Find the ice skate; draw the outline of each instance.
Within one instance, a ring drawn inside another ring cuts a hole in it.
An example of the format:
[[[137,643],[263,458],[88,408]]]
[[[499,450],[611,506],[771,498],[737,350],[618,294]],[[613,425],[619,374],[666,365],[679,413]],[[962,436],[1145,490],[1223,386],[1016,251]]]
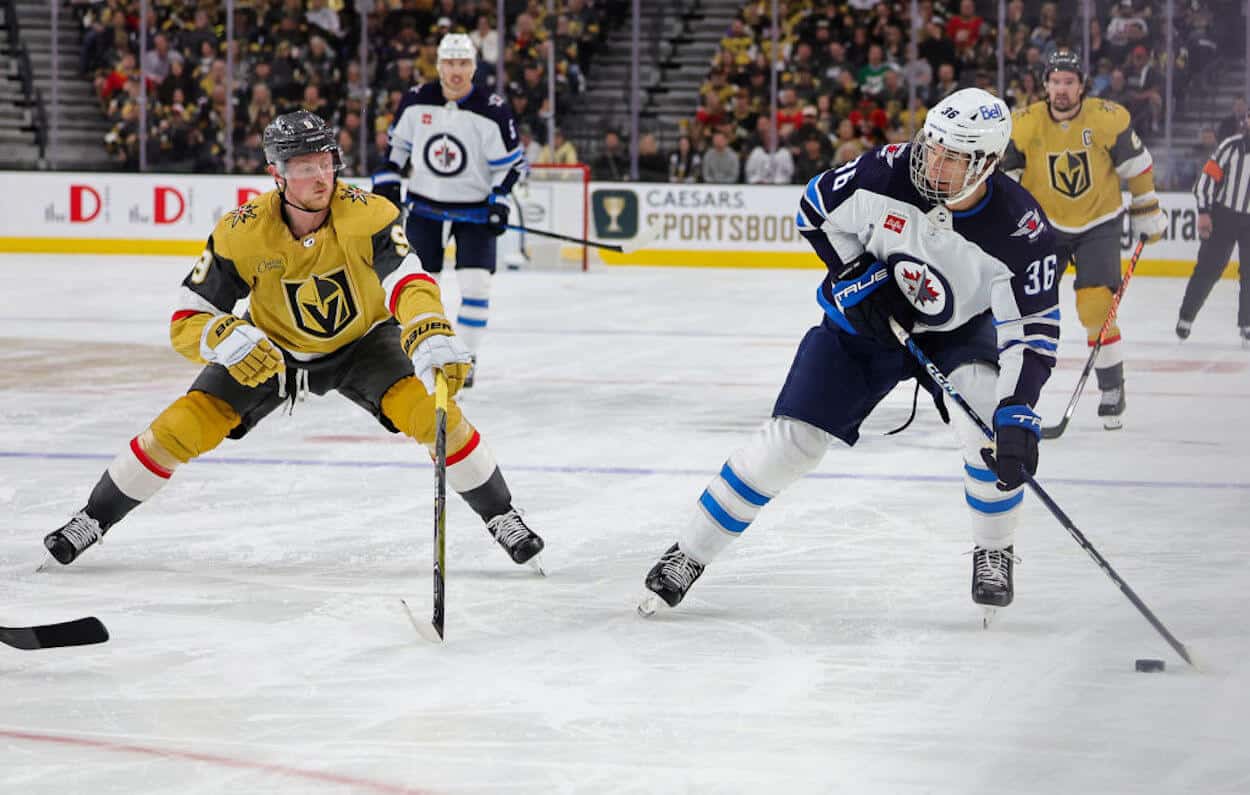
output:
[[[486,526],[490,533],[516,564],[528,564],[538,573],[546,576],[539,553],[545,548],[543,540],[528,527],[517,510],[513,509],[491,519]]]
[[[971,593],[973,601],[984,608],[983,628],[988,628],[998,610],[1011,604],[1014,594],[1013,571],[1014,564],[1017,560],[1013,553],[1013,545],[999,550],[988,549],[978,546],[972,552],[972,570]]]
[[[71,564],[81,553],[101,539],[104,533],[97,520],[81,511],[76,514],[63,526],[45,536],[43,544],[53,559],[63,565]],[[45,567],[41,564],[40,571]]]
[[[1189,338],[1192,328],[1192,321],[1182,319],[1178,319],[1175,329],[1175,333],[1178,339],[1183,341]]]
[[[1102,418],[1104,429],[1109,430],[1119,430],[1122,426],[1122,415],[1126,407],[1125,392],[1123,382],[1119,386],[1103,391],[1098,408],[1098,416]]]
[[[681,551],[678,545],[674,543],[652,568],[646,577],[645,584],[650,593],[645,596],[638,606],[638,612],[644,616],[650,616],[662,609],[676,607],[682,600],[690,588],[703,572],[706,567]]]

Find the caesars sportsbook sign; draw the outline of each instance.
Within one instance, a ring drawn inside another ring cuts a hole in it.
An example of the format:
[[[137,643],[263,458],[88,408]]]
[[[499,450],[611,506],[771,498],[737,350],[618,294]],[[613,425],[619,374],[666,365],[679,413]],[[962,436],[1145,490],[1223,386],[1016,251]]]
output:
[[[793,223],[803,186],[746,186],[680,185],[594,182],[591,187],[591,236],[599,240],[629,245],[649,227],[659,233],[653,245],[629,255],[603,253],[605,263],[626,264],[732,267],[823,267]],[[1188,275],[1198,251],[1194,198],[1188,193],[1162,193],[1159,200],[1170,221],[1165,239],[1146,248],[1138,269],[1141,274]],[[1127,260],[1131,247],[1126,215],[1121,240],[1123,257]]]

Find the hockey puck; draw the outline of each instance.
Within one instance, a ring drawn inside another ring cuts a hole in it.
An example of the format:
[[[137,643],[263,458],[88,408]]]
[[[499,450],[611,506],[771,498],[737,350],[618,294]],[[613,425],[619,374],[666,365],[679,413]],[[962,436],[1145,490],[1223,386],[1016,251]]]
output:
[[[1137,672],[1161,672],[1165,670],[1165,664],[1163,660],[1155,659],[1137,659],[1135,663],[1135,668]]]

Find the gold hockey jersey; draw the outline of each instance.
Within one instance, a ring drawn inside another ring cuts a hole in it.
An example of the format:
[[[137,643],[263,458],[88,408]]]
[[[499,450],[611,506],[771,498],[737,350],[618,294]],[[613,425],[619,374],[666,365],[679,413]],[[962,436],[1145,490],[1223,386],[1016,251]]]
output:
[[[335,351],[365,335],[373,327],[393,315],[403,322],[425,312],[443,312],[437,283],[422,271],[419,260],[410,251],[398,209],[389,200],[339,181],[336,185],[327,221],[312,233],[296,239],[283,219],[279,192],[272,190],[222,216],[182,287],[177,309],[171,320],[171,340],[176,351],[200,363],[200,339],[207,322],[216,315],[234,312],[236,303],[247,297],[250,321],[293,359],[307,361]]]
[[[1001,167],[1033,194],[1056,229],[1069,233],[1080,232],[1117,217],[1123,210],[1120,181],[1127,180],[1133,197],[1153,192],[1152,157],[1132,127],[1128,111],[1116,102],[1086,97],[1078,114],[1067,121],[1057,121],[1051,116],[1046,101],[1036,102],[1014,113],[1012,134]]]

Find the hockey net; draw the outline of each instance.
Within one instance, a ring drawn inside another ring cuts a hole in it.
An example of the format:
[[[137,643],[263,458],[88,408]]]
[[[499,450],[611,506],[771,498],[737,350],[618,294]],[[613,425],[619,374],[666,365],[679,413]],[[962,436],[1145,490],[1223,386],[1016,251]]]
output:
[[[589,168],[584,164],[555,165],[551,164],[531,164],[528,179],[512,190],[513,215],[510,220],[513,224],[581,239],[589,237]],[[502,240],[501,259],[509,269],[565,270],[587,270],[591,261],[588,247],[539,235],[510,231]]]

